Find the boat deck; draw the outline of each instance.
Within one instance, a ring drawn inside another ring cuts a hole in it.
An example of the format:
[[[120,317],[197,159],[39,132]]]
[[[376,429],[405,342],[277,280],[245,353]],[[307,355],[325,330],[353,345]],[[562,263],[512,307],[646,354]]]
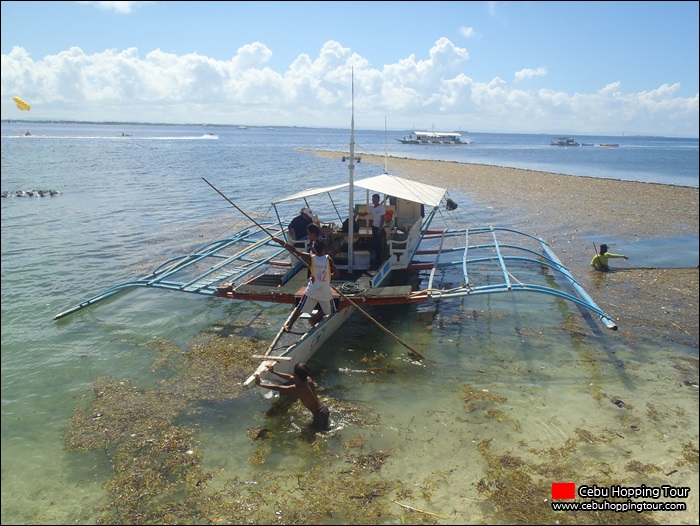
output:
[[[283,282],[285,273],[277,272],[273,269],[261,274],[229,291],[226,291],[219,296],[237,299],[257,299],[265,301],[270,301],[278,303],[294,303],[296,294],[300,288],[304,287],[307,281],[306,271],[304,270],[298,272],[287,281]]]
[[[287,281],[283,282],[284,274],[273,270],[260,275],[230,290],[222,290],[218,295],[225,298],[244,300],[271,301],[269,302],[296,304],[303,294],[308,280],[306,270],[302,269]],[[334,279],[332,283],[335,289],[332,294],[341,302],[348,301],[343,296],[366,305],[379,304],[405,303],[413,291],[411,285],[403,284],[378,287],[372,287],[371,282],[377,271],[357,271],[352,274],[343,272],[340,278]]]

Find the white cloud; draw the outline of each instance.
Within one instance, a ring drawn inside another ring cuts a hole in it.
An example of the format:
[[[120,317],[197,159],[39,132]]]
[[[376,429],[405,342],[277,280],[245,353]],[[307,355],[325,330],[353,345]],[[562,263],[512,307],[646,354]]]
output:
[[[459,30],[461,35],[467,38],[475,38],[479,36],[473,27],[466,27],[462,26]]]
[[[77,1],[76,3],[80,4],[93,5],[103,10],[113,11],[122,14],[129,14],[135,7],[155,3],[152,1]]]
[[[678,96],[679,84],[665,84],[637,93],[625,93],[620,81],[612,81],[594,93],[567,93],[549,89],[519,90],[502,78],[476,79],[469,75],[469,53],[445,38],[438,39],[423,60],[412,55],[378,69],[371,67],[367,60],[335,41],[327,41],[316,56],[300,55],[283,71],[275,71],[267,66],[273,51],[259,41],[243,46],[230,59],[218,60],[194,53],[178,55],[155,49],[142,57],[136,48],[88,54],[76,47],[35,61],[21,46],[1,56],[2,118],[17,118],[11,98],[17,94],[32,105],[32,118],[76,120],[230,124],[347,127],[349,118],[351,73],[354,68],[356,121],[363,128],[383,128],[385,116],[392,130],[434,125],[447,129],[462,127],[474,131],[541,133],[618,133],[621,129],[663,135],[698,136],[698,95],[689,99]],[[535,70],[523,69],[516,74],[516,81],[548,73],[544,67]]]
[[[536,69],[528,69],[530,68],[523,69],[515,73],[515,81],[518,82],[534,77],[539,76],[547,76],[548,72],[546,67],[540,67]]]

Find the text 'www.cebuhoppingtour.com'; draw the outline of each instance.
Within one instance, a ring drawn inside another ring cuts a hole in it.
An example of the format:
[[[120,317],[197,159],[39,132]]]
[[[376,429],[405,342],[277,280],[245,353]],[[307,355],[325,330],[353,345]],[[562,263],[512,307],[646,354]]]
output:
[[[577,488],[574,482],[554,482],[552,486],[552,501],[551,506],[554,511],[609,511],[622,512],[635,511],[640,513],[647,511],[686,511],[688,505],[684,502],[668,500],[664,501],[660,499],[687,499],[691,488],[667,485],[653,486],[644,485],[629,487],[618,485],[607,486],[587,485],[582,485]],[[574,500],[578,497],[585,499],[593,499],[588,501],[568,502],[559,502],[565,500]],[[628,499],[626,500],[607,500],[609,499]]]

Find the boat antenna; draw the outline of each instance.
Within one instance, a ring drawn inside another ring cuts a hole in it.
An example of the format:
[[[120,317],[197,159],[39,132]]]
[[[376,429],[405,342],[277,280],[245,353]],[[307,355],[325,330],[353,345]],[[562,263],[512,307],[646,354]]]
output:
[[[350,155],[348,167],[349,171],[349,200],[348,223],[348,261],[347,270],[349,274],[353,274],[353,250],[354,228],[354,159],[355,146],[354,139],[354,67],[351,70],[352,75],[351,120],[350,151]]]
[[[406,348],[416,357],[421,359],[425,359],[425,357],[405,342],[382,325],[375,319],[365,311],[355,302],[331,283],[331,288],[352,305],[364,316]],[[222,192],[206,179],[202,177],[204,181],[250,221],[252,222],[272,239],[277,239],[262,225],[234,203]],[[302,258],[298,258],[306,267],[310,269],[310,265]]]

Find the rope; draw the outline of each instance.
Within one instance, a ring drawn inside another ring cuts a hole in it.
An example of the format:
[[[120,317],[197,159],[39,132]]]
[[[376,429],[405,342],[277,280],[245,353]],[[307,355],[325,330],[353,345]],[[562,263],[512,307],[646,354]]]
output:
[[[361,285],[354,283],[349,282],[345,282],[336,288],[341,292],[345,294],[359,294],[368,289]]]

